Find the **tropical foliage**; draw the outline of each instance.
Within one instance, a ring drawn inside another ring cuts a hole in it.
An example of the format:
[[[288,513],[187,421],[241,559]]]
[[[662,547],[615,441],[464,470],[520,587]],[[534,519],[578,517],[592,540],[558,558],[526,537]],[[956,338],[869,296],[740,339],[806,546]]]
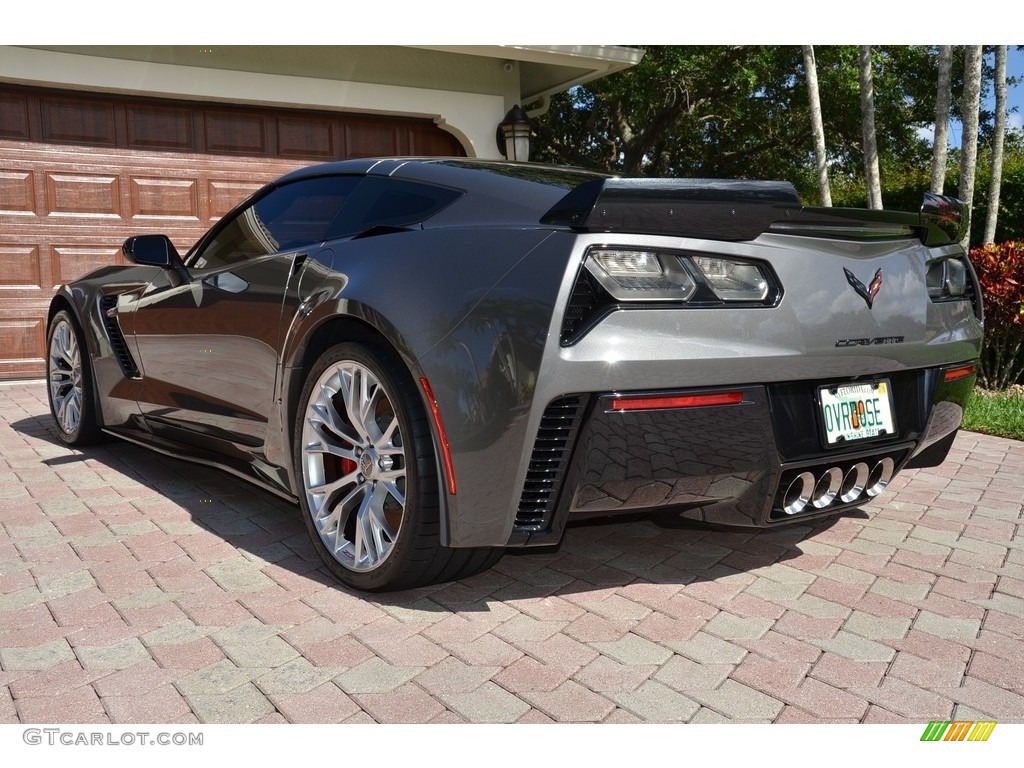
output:
[[[1024,242],[1007,242],[1000,245],[990,245],[972,249],[970,255],[982,289],[985,318],[985,340],[982,352],[982,367],[979,383],[988,389],[1001,390],[1008,388],[1024,376],[1024,287]]]
[[[792,181],[808,204],[820,203],[808,92],[802,46],[642,46],[647,53],[637,66],[552,97],[549,110],[537,119],[533,159],[577,165],[628,174],[689,177],[776,178]],[[884,206],[894,207],[890,194],[912,187],[916,190],[914,207],[930,184],[931,141],[938,79],[938,48],[934,46],[875,46],[871,48],[876,132]],[[862,123],[857,46],[813,46],[834,204],[865,205]],[[978,198],[987,188],[987,164],[993,129],[993,114],[981,111]],[[963,46],[953,47],[951,85],[953,119],[961,119],[964,67]],[[959,154],[951,152],[946,192],[957,189]],[[984,70],[983,96],[991,91],[992,69]],[[1013,143],[1007,138],[1006,163],[1012,163]]]

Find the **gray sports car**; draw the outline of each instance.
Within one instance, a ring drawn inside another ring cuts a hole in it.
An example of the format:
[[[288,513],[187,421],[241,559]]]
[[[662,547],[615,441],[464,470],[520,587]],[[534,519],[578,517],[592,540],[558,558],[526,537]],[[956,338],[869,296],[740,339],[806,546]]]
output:
[[[918,213],[803,207],[791,185],[777,182],[613,178],[576,169],[458,159],[401,159],[336,162],[293,172],[259,191],[223,219],[182,258],[166,236],[141,235],[123,244],[130,265],[103,268],[59,290],[49,312],[48,389],[59,437],[70,445],[85,445],[109,434],[176,456],[221,467],[298,503],[316,550],[341,582],[362,590],[398,589],[458,578],[491,566],[506,548],[557,544],[570,519],[647,511],[724,525],[771,526],[830,514],[870,501],[902,468],[938,465],[946,457],[974,381],[982,330],[980,288],[959,241],[963,225],[959,201],[927,194]]]

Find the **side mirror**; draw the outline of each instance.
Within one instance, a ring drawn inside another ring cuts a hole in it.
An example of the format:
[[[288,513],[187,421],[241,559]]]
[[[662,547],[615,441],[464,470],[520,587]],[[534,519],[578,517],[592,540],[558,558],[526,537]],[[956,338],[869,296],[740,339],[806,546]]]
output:
[[[170,239],[164,235],[139,235],[127,239],[122,246],[122,251],[127,259],[137,264],[161,267],[172,271],[179,275],[182,279],[187,281],[190,277],[179,254]]]

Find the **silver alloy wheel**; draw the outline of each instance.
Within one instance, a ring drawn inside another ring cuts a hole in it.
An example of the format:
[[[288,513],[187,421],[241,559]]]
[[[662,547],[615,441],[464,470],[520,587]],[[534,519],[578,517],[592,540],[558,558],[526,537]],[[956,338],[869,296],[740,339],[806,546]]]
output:
[[[49,390],[54,414],[61,429],[65,434],[74,435],[81,424],[83,391],[81,354],[76,334],[69,321],[62,318],[56,323],[51,336],[48,359],[48,370]]]
[[[330,366],[315,383],[305,407],[301,446],[304,491],[313,522],[325,547],[341,565],[353,571],[367,572],[378,568],[392,552],[399,535],[406,508],[406,460],[404,442],[393,398],[375,373],[362,363],[351,360],[343,360]]]

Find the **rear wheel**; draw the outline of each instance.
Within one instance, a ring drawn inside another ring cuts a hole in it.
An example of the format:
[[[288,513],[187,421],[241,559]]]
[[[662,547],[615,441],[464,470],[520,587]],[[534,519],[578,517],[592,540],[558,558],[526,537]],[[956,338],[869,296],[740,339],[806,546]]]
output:
[[[83,338],[75,320],[67,310],[61,310],[55,314],[49,326],[47,341],[47,367],[48,399],[59,439],[70,446],[83,446],[101,441],[103,437],[96,414],[91,367],[88,360],[84,358],[85,348]]]
[[[310,371],[301,396],[295,438],[295,463],[302,485],[300,500],[306,525],[316,550],[332,573],[348,586],[367,591],[402,589],[468,576],[493,565],[501,556],[501,549],[451,549],[440,546],[438,469],[426,414],[410,375],[392,355],[375,346],[347,343],[327,349]]]

